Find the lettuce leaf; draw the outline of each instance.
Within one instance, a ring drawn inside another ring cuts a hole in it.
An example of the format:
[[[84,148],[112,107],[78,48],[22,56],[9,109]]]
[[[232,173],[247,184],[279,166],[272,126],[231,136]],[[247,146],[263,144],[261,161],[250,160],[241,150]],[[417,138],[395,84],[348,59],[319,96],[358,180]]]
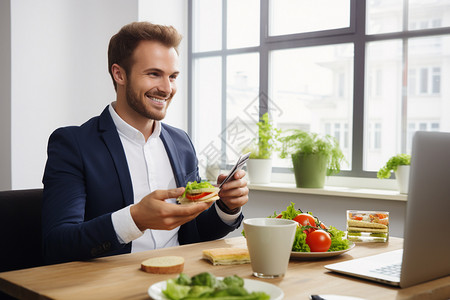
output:
[[[350,243],[348,240],[344,238],[345,236],[345,232],[338,229],[332,226],[329,226],[328,231],[330,232],[331,236],[331,245],[328,251],[328,252],[333,251],[338,251],[348,249],[350,245]]]
[[[179,300],[185,298],[189,293],[191,289],[191,287],[186,285],[181,285],[176,283],[176,280],[172,279],[168,279],[166,283],[166,289],[161,292],[168,298],[174,300]]]
[[[199,300],[203,299],[226,300],[269,300],[270,296],[264,292],[254,292],[250,293],[243,287],[244,283],[243,279],[236,275],[226,277],[222,280],[218,280],[214,275],[208,272],[203,272],[191,277],[190,277],[183,273],[180,273],[179,277],[175,279],[171,279],[167,280],[166,289],[161,292],[168,298],[174,300]]]
[[[307,235],[303,231],[301,228],[297,228],[296,232],[292,249],[292,251],[299,252],[311,252],[310,248],[306,243],[306,239]]]
[[[293,219],[298,215],[301,213],[301,212],[295,209],[295,203],[291,202],[291,204],[287,207],[285,211],[281,212],[281,218],[286,219],[292,220]],[[276,218],[278,215],[275,211],[274,214],[272,217]]]
[[[186,193],[191,191],[194,190],[204,188],[214,188],[214,186],[210,183],[206,181],[202,181],[198,183],[195,181],[193,182],[188,182],[185,188],[185,192],[183,193],[183,197],[186,196]]]

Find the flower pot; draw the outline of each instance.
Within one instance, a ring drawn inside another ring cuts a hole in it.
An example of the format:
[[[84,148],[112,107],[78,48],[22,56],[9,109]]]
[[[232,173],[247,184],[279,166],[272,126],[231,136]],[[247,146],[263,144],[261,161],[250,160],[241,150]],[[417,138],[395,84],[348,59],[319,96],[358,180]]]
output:
[[[247,171],[250,184],[265,184],[270,183],[271,179],[272,169],[272,159],[249,159],[246,164],[247,166]]]
[[[292,160],[293,164],[296,183],[296,186],[300,188],[323,188],[326,176],[328,160],[328,158],[326,155],[318,154],[310,154],[296,153],[292,155]]]
[[[395,172],[396,179],[399,191],[402,194],[407,194],[408,192],[409,175],[410,171],[410,166],[408,165],[400,165]]]

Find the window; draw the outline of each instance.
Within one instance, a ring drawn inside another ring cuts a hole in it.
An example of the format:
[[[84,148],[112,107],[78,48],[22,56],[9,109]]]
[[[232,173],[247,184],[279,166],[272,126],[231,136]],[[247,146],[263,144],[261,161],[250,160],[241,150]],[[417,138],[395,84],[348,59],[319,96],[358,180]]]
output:
[[[376,178],[376,172],[393,154],[410,152],[412,135],[418,130],[450,131],[450,91],[442,84],[450,75],[450,21],[450,0],[315,0],[190,0],[190,70],[191,74],[189,100],[193,114],[189,124],[189,130],[197,149],[201,168],[214,158],[224,164],[231,164],[244,147],[257,137],[257,121],[266,111],[279,129],[296,128],[334,136],[339,141],[347,162],[338,176],[365,177]],[[273,172],[290,173],[290,160],[274,157]]]

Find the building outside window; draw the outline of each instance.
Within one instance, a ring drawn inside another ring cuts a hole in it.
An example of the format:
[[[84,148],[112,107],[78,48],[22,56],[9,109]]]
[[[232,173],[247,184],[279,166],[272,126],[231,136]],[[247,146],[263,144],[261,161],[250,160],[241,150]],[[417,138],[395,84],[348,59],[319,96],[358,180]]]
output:
[[[232,163],[240,153],[257,135],[256,123],[266,111],[279,129],[301,129],[334,136],[340,143],[347,162],[338,176],[376,178],[376,171],[392,156],[398,153],[410,153],[412,136],[416,130],[450,131],[450,86],[441,83],[450,81],[450,0],[427,1],[423,0],[323,0],[313,1],[291,0],[190,0],[190,66],[189,97],[191,113],[189,130],[197,149],[201,168],[215,159],[224,166]],[[273,172],[290,173],[290,159],[281,159],[275,156]]]

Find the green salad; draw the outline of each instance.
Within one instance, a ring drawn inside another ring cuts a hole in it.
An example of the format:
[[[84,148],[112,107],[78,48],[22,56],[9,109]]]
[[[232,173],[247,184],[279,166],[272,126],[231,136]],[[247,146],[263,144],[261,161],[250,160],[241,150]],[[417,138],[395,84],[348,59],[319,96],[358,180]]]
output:
[[[174,300],[194,300],[198,299],[204,300],[208,299],[221,300],[269,300],[270,296],[263,292],[253,292],[249,293],[244,287],[244,280],[240,277],[236,275],[226,277],[222,280],[218,279],[212,274],[208,272],[203,272],[191,277],[181,272],[176,279],[171,279],[167,280],[166,289],[161,292],[168,298]]]
[[[327,226],[316,216],[315,216],[310,212],[305,213],[299,209],[295,209],[295,203],[292,203],[286,209],[286,210],[280,213],[274,212],[272,218],[280,218],[294,220],[299,223],[299,227],[297,228],[292,251],[299,252],[315,252],[317,251],[322,252],[329,251],[327,252],[349,249],[350,243],[345,237],[345,232],[338,229],[332,226]],[[319,231],[325,231],[329,236],[331,240],[331,244],[327,245],[321,245],[327,242],[322,239],[316,238],[312,235],[317,235]],[[311,247],[320,249],[322,250],[311,250]],[[317,230],[318,232],[312,233]]]

